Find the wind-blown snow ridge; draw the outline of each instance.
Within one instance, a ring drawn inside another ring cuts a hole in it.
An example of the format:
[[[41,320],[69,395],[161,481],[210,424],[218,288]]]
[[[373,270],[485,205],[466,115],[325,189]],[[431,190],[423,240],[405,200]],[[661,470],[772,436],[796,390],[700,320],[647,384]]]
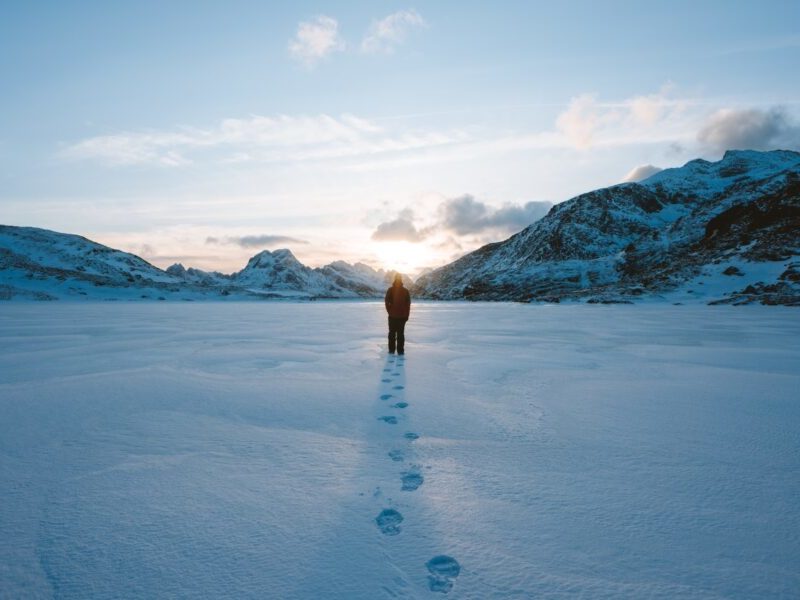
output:
[[[431,298],[444,299],[554,301],[582,299],[592,302],[629,302],[634,299],[653,298],[683,302],[695,300],[732,303],[800,304],[800,153],[789,151],[728,151],[720,162],[693,160],[680,168],[664,170],[638,183],[624,183],[584,194],[553,207],[547,215],[506,241],[488,245],[418,279],[415,292]]]

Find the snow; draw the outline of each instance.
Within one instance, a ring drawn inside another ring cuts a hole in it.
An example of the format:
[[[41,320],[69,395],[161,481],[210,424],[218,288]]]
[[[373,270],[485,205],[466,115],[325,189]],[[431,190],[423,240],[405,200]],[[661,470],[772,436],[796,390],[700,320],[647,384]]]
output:
[[[97,303],[3,304],[0,323],[0,597],[394,598],[723,598],[793,597],[800,588],[800,437],[796,428],[800,414],[800,321],[795,310],[781,307],[625,306],[417,303],[408,324],[406,358],[386,356],[384,307],[378,302],[253,303]]]
[[[694,196],[706,197],[723,192],[736,184],[739,177],[744,174],[752,180],[771,177],[785,171],[797,170],[800,165],[800,156],[797,152],[776,150],[767,152],[744,150],[729,150],[720,161],[710,162],[700,159],[691,160],[682,167],[663,170],[638,183],[649,188],[664,186],[673,191],[681,191]]]
[[[754,262],[745,260],[738,256],[734,256],[717,264],[705,264],[698,275],[684,282],[674,290],[644,300],[656,302],[666,300],[688,304],[702,302],[704,303],[727,297],[734,293],[742,290],[749,285],[755,285],[761,282],[776,282],[793,261],[772,261]],[[742,275],[725,275],[724,271],[730,267],[736,267]]]

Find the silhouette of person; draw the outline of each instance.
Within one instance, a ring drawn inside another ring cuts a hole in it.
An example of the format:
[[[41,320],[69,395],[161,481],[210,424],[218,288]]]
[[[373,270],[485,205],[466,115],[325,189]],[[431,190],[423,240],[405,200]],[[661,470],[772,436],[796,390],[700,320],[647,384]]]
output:
[[[403,285],[401,274],[396,274],[393,284],[387,291],[385,297],[385,305],[388,316],[388,325],[389,329],[388,338],[388,343],[389,353],[393,354],[396,348],[398,355],[404,355],[404,329],[409,317],[411,300],[409,291]]]

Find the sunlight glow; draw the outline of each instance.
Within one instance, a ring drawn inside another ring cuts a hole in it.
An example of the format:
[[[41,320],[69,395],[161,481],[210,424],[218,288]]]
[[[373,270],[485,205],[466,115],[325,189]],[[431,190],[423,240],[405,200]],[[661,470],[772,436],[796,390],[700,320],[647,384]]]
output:
[[[383,241],[374,243],[373,247],[375,254],[380,262],[380,266],[385,270],[393,270],[414,276],[427,266],[435,265],[441,262],[441,257],[426,244],[403,241]]]

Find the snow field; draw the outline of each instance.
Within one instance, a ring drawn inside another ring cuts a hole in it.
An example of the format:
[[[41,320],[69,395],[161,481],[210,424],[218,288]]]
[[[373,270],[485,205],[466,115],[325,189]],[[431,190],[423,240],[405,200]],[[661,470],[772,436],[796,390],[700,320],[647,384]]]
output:
[[[407,328],[406,358],[386,356],[383,304],[368,302],[284,303],[21,304],[4,306],[0,321],[0,597],[116,598],[120,597],[359,598],[722,598],[791,597],[800,589],[800,436],[797,430],[800,365],[800,320],[792,309],[758,307],[568,306],[444,303],[416,303]]]

